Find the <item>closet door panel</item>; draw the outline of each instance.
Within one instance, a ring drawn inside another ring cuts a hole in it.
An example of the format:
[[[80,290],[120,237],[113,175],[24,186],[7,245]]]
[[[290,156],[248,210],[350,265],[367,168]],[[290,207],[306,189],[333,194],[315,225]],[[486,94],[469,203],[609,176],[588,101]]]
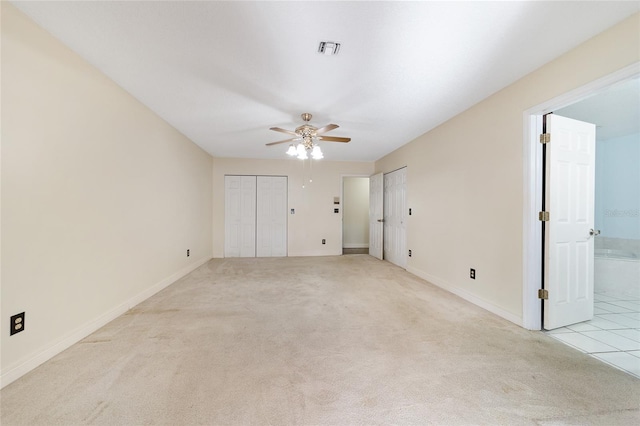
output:
[[[256,257],[256,176],[225,176],[225,257]]]
[[[257,215],[256,256],[261,257],[287,256],[287,177],[271,176],[258,176],[257,181]]]

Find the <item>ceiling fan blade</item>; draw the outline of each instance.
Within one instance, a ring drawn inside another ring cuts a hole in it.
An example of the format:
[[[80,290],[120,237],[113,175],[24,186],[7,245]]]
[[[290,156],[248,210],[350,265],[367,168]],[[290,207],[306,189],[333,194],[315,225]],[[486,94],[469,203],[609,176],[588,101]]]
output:
[[[292,138],[290,139],[279,141],[268,143],[267,142],[266,146],[270,146],[284,143],[291,142],[299,138]]]
[[[346,143],[351,141],[351,138],[343,137],[322,136],[321,136],[318,136],[318,140],[319,139],[323,141],[334,142],[342,142]]]
[[[316,134],[320,134],[325,133],[334,129],[338,128],[339,126],[335,124],[329,124],[325,126],[316,130]]]
[[[277,127],[271,127],[270,130],[276,131],[293,135],[297,136],[297,134],[293,131],[284,129]]]

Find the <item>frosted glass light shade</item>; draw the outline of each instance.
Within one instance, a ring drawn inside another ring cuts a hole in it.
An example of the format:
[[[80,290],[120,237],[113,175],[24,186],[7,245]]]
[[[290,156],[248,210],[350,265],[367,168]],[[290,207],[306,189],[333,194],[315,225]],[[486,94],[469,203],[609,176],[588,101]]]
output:
[[[322,152],[319,146],[317,145],[316,144],[313,148],[312,153],[311,151],[312,158],[318,160],[323,158],[324,157]]]

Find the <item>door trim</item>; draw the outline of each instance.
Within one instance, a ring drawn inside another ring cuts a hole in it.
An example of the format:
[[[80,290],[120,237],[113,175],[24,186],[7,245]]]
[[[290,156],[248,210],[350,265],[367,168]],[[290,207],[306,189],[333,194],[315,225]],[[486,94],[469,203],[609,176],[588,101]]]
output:
[[[542,304],[537,293],[541,285],[541,246],[542,236],[537,215],[542,203],[542,149],[538,139],[542,129],[542,116],[553,111],[577,102],[614,84],[640,75],[640,62],[637,62],[604,77],[595,80],[585,85],[546,101],[523,112],[523,246],[523,301],[522,326],[527,329],[534,330],[542,330],[541,308]]]

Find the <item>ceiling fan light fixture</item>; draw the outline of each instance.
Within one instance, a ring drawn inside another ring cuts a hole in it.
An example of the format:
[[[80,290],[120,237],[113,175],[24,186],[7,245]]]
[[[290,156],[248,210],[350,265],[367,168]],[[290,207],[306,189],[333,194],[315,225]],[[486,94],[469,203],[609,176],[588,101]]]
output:
[[[292,144],[290,144],[288,149],[286,153],[287,155],[292,156],[296,156],[298,153],[295,146]]]
[[[313,159],[318,160],[324,158],[323,154],[319,146],[318,145],[314,145],[314,146],[311,153]]]
[[[305,161],[310,157],[315,160],[323,159],[324,155],[317,141],[330,142],[336,142],[347,143],[352,139],[345,137],[339,137],[325,136],[324,134],[339,127],[337,124],[328,124],[322,127],[318,128],[308,123],[313,116],[309,113],[304,113],[300,116],[305,123],[294,130],[289,130],[278,127],[271,127],[270,130],[285,133],[291,136],[289,139],[268,143],[265,145],[270,146],[287,143],[290,144],[285,154]]]

